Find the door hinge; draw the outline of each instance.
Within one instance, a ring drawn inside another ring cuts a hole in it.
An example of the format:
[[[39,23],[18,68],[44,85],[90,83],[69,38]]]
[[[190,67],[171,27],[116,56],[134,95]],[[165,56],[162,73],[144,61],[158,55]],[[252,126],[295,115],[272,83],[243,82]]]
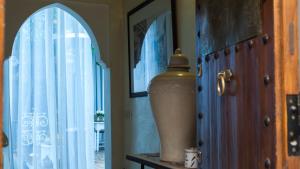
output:
[[[287,136],[288,134],[288,152],[289,156],[300,156],[300,94],[297,94],[293,95],[287,95],[287,116],[288,120],[287,125],[288,131]]]

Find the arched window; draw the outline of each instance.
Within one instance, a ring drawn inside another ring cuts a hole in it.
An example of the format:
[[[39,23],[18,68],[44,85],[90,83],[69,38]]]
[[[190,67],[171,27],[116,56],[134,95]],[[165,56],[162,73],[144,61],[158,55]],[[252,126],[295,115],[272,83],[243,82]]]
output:
[[[94,46],[89,35],[83,26],[72,15],[57,7],[49,7],[37,12],[28,19],[22,26],[16,36],[11,57],[5,61],[4,68],[5,87],[4,120],[4,128],[9,138],[10,143],[5,156],[5,168],[14,169],[86,169],[95,168],[95,139],[94,126],[95,114],[98,110],[103,111],[103,92],[96,92],[103,89],[102,79],[103,71],[101,65],[99,64],[93,51]],[[104,160],[99,166],[104,167]]]

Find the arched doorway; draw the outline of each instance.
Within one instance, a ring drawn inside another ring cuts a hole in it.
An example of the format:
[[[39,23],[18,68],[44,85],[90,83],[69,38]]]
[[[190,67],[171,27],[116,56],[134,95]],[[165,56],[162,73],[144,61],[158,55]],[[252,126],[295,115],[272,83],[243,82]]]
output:
[[[74,17],[64,10],[56,6],[51,6],[38,11],[26,20],[16,36],[11,57],[4,62],[4,96],[5,100],[4,107],[4,130],[9,139],[9,147],[4,149],[5,168],[32,169],[75,169],[104,168],[104,151],[99,150],[105,150],[104,127],[105,107],[109,107],[105,103],[104,81],[106,73],[104,66],[100,60],[98,46],[82,24]],[[97,124],[98,128],[93,127]]]

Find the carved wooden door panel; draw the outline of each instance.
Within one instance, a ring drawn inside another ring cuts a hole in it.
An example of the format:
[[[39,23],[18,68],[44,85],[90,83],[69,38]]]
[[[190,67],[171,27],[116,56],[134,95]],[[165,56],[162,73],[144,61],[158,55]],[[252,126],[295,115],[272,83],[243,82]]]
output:
[[[200,116],[198,122],[198,142],[203,154],[203,159],[202,168],[217,169],[257,169],[266,167],[271,169],[274,158],[274,126],[270,122],[274,115],[274,107],[269,105],[274,105],[274,83],[272,83],[273,71],[273,45],[269,42],[273,36],[272,23],[262,22],[261,29],[263,33],[258,32],[249,40],[242,40],[241,42],[226,46],[222,49],[206,54],[201,49],[203,45],[201,38],[202,33],[199,33],[198,51],[198,68],[202,67],[202,77],[198,76],[198,108]],[[217,83],[217,75],[224,70],[232,71],[232,76],[230,81],[225,82],[222,87],[222,83]],[[204,18],[202,15],[201,1],[198,1],[197,25],[200,30]],[[224,95],[219,96],[217,92],[217,84],[221,85],[219,88],[225,87]],[[238,21],[230,21],[233,23],[243,23]],[[225,38],[231,39],[232,34]],[[261,20],[264,21],[264,12]]]
[[[272,62],[270,50],[272,44],[264,43],[262,39],[267,38],[267,34],[238,44],[207,56],[202,63],[203,67],[203,74],[199,81],[199,106],[198,110],[202,117],[199,117],[198,132],[199,145],[204,154],[203,168],[218,169],[244,169],[263,168],[274,159],[274,126],[270,122],[274,115],[274,106],[274,95],[273,91],[274,87],[272,80],[273,75],[272,70],[272,64],[266,64]],[[230,82],[225,82],[226,88],[224,95],[220,97],[217,93],[217,74],[223,70],[230,70],[233,75]]]
[[[196,50],[198,75],[197,80],[198,89],[197,102],[198,117],[197,118],[197,137],[198,145],[203,155],[203,161],[199,168],[204,169],[286,169],[300,169],[300,158],[296,157],[291,157],[287,155],[287,144],[286,117],[282,115],[284,109],[279,109],[287,102],[281,99],[285,94],[283,85],[281,82],[286,75],[281,73],[281,65],[284,60],[283,55],[284,51],[280,52],[280,48],[288,47],[288,45],[283,45],[282,34],[287,24],[282,21],[282,11],[288,11],[283,4],[287,4],[291,5],[293,0],[281,4],[282,1],[276,0],[267,0],[261,1],[259,8],[261,20],[261,29],[254,34],[249,38],[236,38],[239,40],[230,40],[229,44],[223,43],[225,46],[214,48],[209,45],[214,46],[216,39],[209,41],[215,35],[207,35],[215,32],[208,29],[204,32],[203,25],[208,24],[207,21],[214,21],[219,18],[211,19],[209,15],[204,15],[203,10],[210,10],[207,8],[203,7],[203,0],[197,0],[196,31],[197,29],[197,46]],[[222,71],[230,71],[233,75],[229,78],[220,78]],[[243,30],[243,26],[235,23],[245,24],[245,21],[240,22],[228,20],[228,23],[234,23]],[[232,31],[227,35],[220,40],[234,39]],[[209,39],[205,41],[202,39],[204,35]],[[226,90],[222,94],[222,89]],[[206,49],[202,49],[203,45]]]

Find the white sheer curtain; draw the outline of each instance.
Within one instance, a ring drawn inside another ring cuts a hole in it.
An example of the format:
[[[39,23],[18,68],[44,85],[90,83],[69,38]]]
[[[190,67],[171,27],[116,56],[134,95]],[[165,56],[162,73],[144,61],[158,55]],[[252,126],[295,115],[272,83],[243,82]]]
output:
[[[30,17],[23,25],[17,35],[14,45],[12,55],[5,63],[5,114],[4,112],[5,129],[9,136],[10,146],[4,150],[5,154],[5,169],[89,169],[94,168],[94,138],[93,117],[95,110],[94,89],[94,71],[95,60],[92,56],[91,40],[84,28],[73,16],[56,7],[52,7],[43,10]]]

